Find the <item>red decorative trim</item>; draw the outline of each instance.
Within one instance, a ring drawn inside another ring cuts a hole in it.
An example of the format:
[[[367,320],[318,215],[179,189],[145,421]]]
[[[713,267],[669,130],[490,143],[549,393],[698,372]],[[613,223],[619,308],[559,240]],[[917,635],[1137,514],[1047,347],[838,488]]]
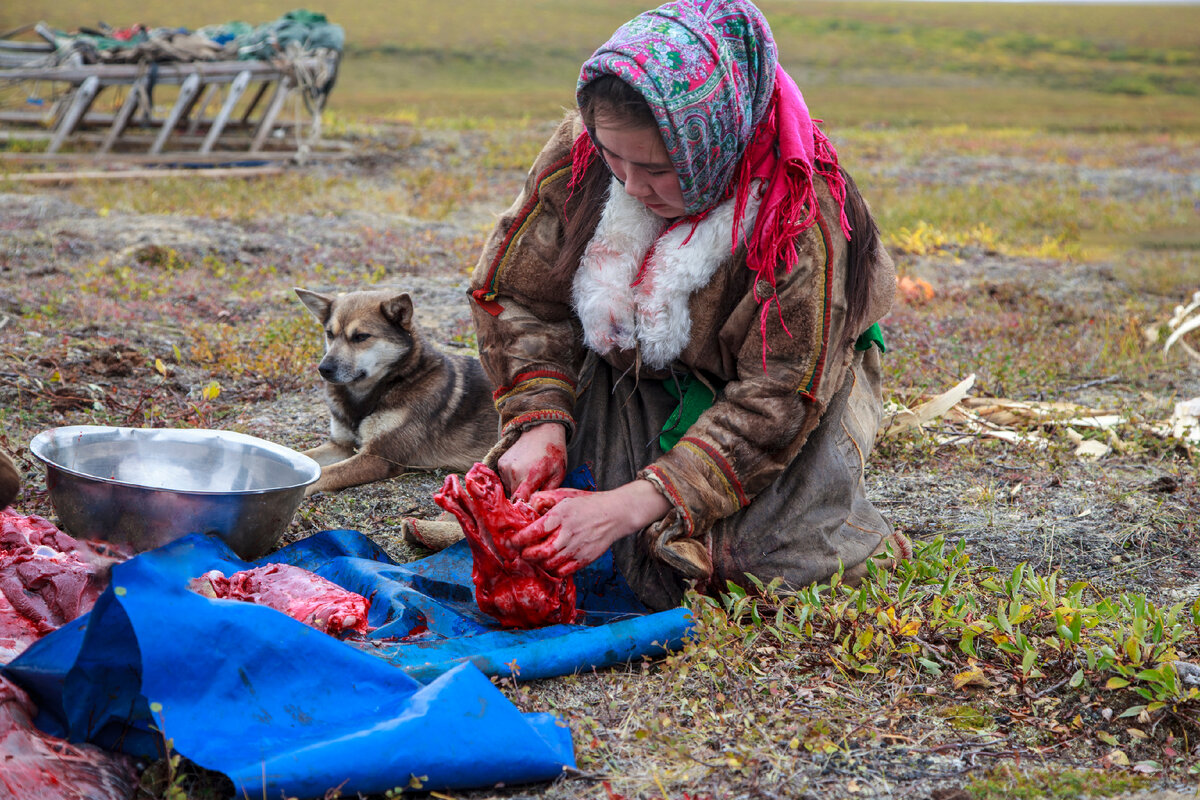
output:
[[[679,444],[684,444],[702,452],[711,461],[730,488],[740,507],[744,507],[750,503],[738,478],[727,459],[715,448],[707,442],[695,437],[686,436],[681,438]]]
[[[493,299],[488,299],[489,290],[485,288],[481,288],[471,292],[471,296],[479,306],[493,316],[498,316],[504,310],[502,305],[497,302]],[[493,292],[492,296],[495,296]]]
[[[476,302],[486,309],[483,303],[495,301],[498,277],[503,268],[511,246],[523,233],[540,212],[543,187],[551,181],[570,175],[572,163],[571,155],[567,155],[549,166],[535,179],[533,191],[525,204],[514,219],[489,268],[484,287],[472,293]]]
[[[643,469],[642,473],[653,477],[656,484],[660,486],[673,506],[684,520],[687,535],[691,536],[695,530],[695,524],[689,508],[673,483],[661,469],[654,465],[650,465]]]
[[[569,433],[575,430],[575,421],[573,416],[566,412],[558,410],[542,410],[525,413],[516,417],[503,426],[501,437],[512,431],[543,422],[555,422],[565,424]]]

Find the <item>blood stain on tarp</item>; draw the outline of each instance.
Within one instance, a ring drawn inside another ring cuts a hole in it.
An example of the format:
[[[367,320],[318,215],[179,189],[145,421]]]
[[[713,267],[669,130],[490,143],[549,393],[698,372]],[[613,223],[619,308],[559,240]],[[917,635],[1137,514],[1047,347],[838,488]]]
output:
[[[283,709],[298,723],[304,725],[312,724],[313,718],[299,707],[293,704],[288,704]]]

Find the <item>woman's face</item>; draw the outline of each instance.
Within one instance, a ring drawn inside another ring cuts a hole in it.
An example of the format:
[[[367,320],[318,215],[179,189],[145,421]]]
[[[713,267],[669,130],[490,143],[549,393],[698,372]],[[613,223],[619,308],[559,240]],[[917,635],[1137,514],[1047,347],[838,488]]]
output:
[[[594,120],[593,135],[599,151],[617,180],[621,182],[627,194],[643,203],[654,214],[667,219],[673,219],[684,215],[685,211],[682,191],[679,180],[656,127],[630,127],[627,122],[615,120],[602,114],[597,114]]]

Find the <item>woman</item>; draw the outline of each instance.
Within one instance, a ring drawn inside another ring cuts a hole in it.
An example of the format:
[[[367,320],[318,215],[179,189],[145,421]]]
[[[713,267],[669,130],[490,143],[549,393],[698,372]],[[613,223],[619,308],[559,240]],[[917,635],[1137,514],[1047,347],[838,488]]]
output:
[[[492,232],[472,279],[473,314],[483,363],[495,385],[503,436],[489,459],[514,498],[559,486],[569,474],[600,491],[564,500],[518,536],[525,556],[555,574],[566,575],[612,549],[616,564],[642,601],[654,609],[678,605],[690,583],[706,591],[778,577],[796,586],[828,578],[841,567],[857,578],[871,555],[903,555],[906,544],[866,498],[861,474],[881,417],[879,352],[864,335],[891,305],[895,282],[892,264],[858,190],[837,165],[837,152],[812,121],[796,86],[780,67],[770,30],[760,11],[745,0],[679,0],[626,22],[582,67],[577,96],[580,113],[569,113],[536,160],[521,194]]]

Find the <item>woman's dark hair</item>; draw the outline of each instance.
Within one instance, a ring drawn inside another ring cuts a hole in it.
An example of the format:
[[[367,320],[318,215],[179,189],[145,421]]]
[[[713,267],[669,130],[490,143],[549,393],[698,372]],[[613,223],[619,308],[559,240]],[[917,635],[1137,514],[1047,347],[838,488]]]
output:
[[[872,265],[879,255],[880,241],[879,230],[851,175],[843,169],[839,168],[845,181],[846,191],[845,213],[852,230],[847,253],[846,291],[847,306],[845,328],[848,334],[855,338],[863,332],[861,326],[870,305]]]
[[[643,95],[630,85],[614,75],[607,74],[599,77],[585,85],[578,94],[578,106],[585,125],[590,130],[594,129],[596,115],[598,112],[633,128],[648,127],[657,129],[658,125],[656,117]]]
[[[563,243],[552,271],[554,277],[567,278],[574,274],[599,221],[605,202],[609,184],[610,173],[603,157],[594,157],[566,205],[566,226]],[[594,129],[597,114],[615,120],[634,128],[647,127],[657,129],[657,121],[649,105],[641,94],[630,85],[613,75],[603,75],[587,84],[578,94],[579,108],[584,124],[590,132]]]

